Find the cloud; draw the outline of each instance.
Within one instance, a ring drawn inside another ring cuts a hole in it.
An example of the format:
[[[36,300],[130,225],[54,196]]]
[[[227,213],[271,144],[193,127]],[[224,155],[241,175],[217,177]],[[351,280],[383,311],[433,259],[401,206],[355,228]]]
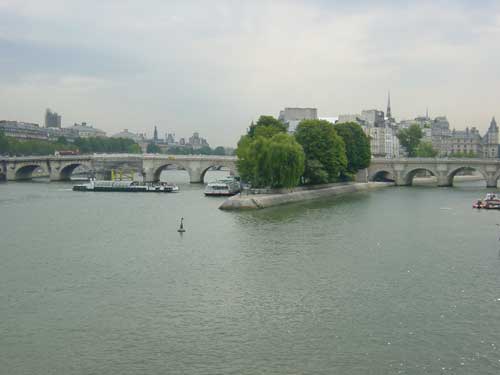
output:
[[[155,124],[162,132],[173,131],[184,137],[197,130],[213,144],[234,144],[249,122],[263,113],[275,115],[285,106],[317,106],[321,115],[356,112],[364,108],[384,107],[387,89],[391,89],[394,111],[398,117],[410,117],[422,113],[428,105],[434,115],[447,114],[457,128],[473,124],[484,130],[492,114],[499,112],[498,77],[496,65],[500,54],[497,47],[500,41],[500,9],[494,1],[341,1],[167,1],[153,0],[142,2],[127,0],[96,1],[12,1],[0,0],[0,76],[4,84],[0,88],[0,115],[40,122],[45,108],[50,106],[63,114],[63,122],[92,119],[95,125],[111,132],[126,128],[150,132]]]

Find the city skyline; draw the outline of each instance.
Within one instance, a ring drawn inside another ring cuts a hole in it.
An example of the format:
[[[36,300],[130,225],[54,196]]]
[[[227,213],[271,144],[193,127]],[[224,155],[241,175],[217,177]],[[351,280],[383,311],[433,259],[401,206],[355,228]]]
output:
[[[475,126],[482,132],[487,129],[492,116],[500,117],[499,77],[493,74],[500,53],[496,47],[500,41],[500,7],[492,1],[428,2],[399,3],[388,1],[378,2],[376,6],[366,0],[350,4],[346,2],[302,1],[242,4],[219,1],[209,5],[202,2],[148,2],[149,7],[131,2],[109,3],[75,1],[70,5],[60,1],[0,1],[0,51],[5,58],[1,61],[0,118],[43,124],[43,113],[48,106],[63,116],[63,127],[83,120],[111,134],[127,128],[139,133],[148,132],[156,124],[161,131],[188,134],[197,131],[210,137],[211,143],[233,146],[250,123],[263,113],[278,117],[279,110],[286,107],[315,107],[323,117],[375,108],[385,110],[387,90],[391,91],[392,116],[400,120],[424,115],[427,107],[431,116],[447,115],[452,127],[459,129]]]

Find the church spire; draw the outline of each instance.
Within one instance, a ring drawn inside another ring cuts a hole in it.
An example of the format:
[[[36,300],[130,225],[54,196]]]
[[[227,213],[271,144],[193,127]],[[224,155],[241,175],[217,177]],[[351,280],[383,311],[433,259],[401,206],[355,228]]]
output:
[[[158,133],[157,128],[155,125],[154,130],[153,140],[155,143],[158,142]]]
[[[390,120],[392,119],[391,107],[390,96],[390,92],[389,90],[388,95],[387,111],[386,113],[387,119]]]

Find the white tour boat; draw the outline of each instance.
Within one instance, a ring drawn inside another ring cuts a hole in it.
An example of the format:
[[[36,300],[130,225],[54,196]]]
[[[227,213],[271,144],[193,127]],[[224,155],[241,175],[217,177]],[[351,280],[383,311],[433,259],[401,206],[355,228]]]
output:
[[[229,176],[229,177],[212,182],[208,183],[205,189],[204,194],[207,196],[231,196],[236,194],[240,192],[241,188],[239,181],[233,177]]]

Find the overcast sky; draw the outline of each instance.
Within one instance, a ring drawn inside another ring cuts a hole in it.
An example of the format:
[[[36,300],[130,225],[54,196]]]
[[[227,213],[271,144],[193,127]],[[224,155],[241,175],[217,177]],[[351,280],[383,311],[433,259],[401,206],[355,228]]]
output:
[[[320,116],[335,116],[341,113],[357,113],[364,109],[377,108],[385,110],[387,91],[391,91],[393,115],[398,119],[412,118],[425,113],[427,106],[431,116],[447,115],[453,127],[477,126],[481,131],[486,130],[493,115],[500,116],[500,6],[498,1],[363,1],[343,0],[273,1],[103,0],[0,0],[0,118],[43,123],[44,108],[49,107],[63,115],[63,126],[85,121],[112,134],[126,128],[132,131],[152,133],[153,126],[157,124],[160,134],[174,131],[179,138],[198,130],[213,145],[234,146],[250,122],[261,114],[277,115],[283,107],[317,107]]]

